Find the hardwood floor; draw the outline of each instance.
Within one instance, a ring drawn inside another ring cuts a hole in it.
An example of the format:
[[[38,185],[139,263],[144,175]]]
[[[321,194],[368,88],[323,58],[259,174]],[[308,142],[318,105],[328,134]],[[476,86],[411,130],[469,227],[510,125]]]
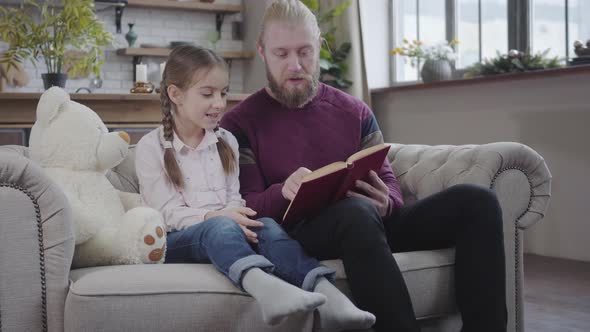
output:
[[[560,259],[527,254],[524,258],[525,292],[525,332],[590,332],[590,262],[584,262]]]

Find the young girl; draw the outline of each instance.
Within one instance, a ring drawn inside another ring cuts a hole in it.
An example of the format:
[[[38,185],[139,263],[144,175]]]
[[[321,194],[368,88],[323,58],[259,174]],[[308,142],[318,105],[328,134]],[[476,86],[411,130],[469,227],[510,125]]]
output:
[[[161,87],[161,99],[163,114],[162,126],[144,136],[136,147],[136,165],[142,200],[163,213],[168,233],[166,263],[190,262],[211,263],[237,285],[253,296],[260,304],[264,322],[270,325],[276,325],[289,315],[319,308],[322,328],[363,328],[374,324],[374,316],[357,308],[325,278],[333,278],[334,272],[306,255],[299,243],[291,239],[274,220],[267,218],[252,220],[257,212],[245,207],[239,192],[238,167],[238,144],[232,134],[217,127],[225,107],[229,81],[227,65],[223,59],[208,49],[191,46],[179,46],[172,51],[166,64]]]

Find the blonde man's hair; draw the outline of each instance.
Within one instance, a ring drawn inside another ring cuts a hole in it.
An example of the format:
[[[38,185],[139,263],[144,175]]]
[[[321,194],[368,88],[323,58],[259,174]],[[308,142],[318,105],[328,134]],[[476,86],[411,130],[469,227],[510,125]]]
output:
[[[266,10],[262,22],[262,24],[258,38],[258,44],[264,48],[264,44],[263,40],[265,31],[269,22],[284,22],[292,24],[302,24],[311,29],[312,34],[318,38],[319,41],[321,33],[316,16],[311,11],[305,4],[298,0],[274,0]]]

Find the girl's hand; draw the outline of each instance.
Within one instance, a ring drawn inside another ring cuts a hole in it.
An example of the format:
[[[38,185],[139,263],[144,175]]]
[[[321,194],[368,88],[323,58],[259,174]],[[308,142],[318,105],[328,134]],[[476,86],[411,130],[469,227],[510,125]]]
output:
[[[243,207],[235,207],[233,208],[228,208],[216,211],[210,211],[205,215],[205,219],[207,219],[218,216],[225,216],[233,220],[238,224],[239,224],[243,231],[246,236],[247,241],[253,243],[258,243],[257,234],[246,227],[260,227],[264,225],[262,222],[250,219],[249,217],[255,216],[257,213],[253,210],[249,208]]]

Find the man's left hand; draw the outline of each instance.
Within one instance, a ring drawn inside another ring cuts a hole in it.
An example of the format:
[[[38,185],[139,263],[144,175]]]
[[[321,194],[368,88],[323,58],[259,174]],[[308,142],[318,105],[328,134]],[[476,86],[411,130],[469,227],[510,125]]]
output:
[[[347,197],[357,197],[367,199],[375,205],[381,217],[384,217],[388,213],[390,201],[389,194],[389,189],[383,181],[379,177],[375,171],[369,171],[369,179],[370,183],[360,180],[356,180],[356,188],[363,193],[352,191],[347,192]]]

